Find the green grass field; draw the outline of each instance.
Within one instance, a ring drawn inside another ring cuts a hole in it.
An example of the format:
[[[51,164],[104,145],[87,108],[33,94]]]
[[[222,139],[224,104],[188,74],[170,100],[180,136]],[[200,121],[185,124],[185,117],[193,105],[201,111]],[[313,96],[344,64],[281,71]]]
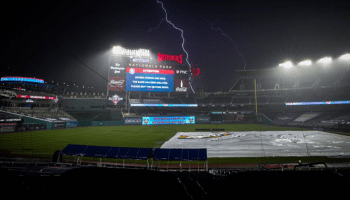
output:
[[[156,148],[161,147],[163,143],[171,138],[178,132],[193,132],[198,128],[204,129],[215,128],[225,129],[225,131],[258,131],[301,130],[291,128],[267,126],[266,125],[244,124],[199,124],[195,125],[174,125],[152,126],[101,126],[81,127],[69,129],[45,130],[41,131],[23,132],[4,134],[0,134],[0,149],[9,151],[13,154],[21,155],[26,154],[39,155],[51,157],[56,150],[62,150],[69,144],[93,145],[100,146],[133,147],[141,147]],[[215,158],[211,158],[208,163],[240,163],[285,162],[297,162],[300,158]],[[310,158],[313,161],[324,161],[325,158]]]

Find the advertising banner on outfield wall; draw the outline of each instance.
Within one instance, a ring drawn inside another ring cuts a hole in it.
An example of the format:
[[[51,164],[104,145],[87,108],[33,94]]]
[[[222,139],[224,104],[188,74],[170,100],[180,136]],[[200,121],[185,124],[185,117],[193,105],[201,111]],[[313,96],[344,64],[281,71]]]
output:
[[[222,124],[222,121],[212,121],[209,123],[216,124]]]
[[[15,130],[15,126],[2,126],[4,127],[0,127],[0,131],[1,133],[10,132],[14,132]]]
[[[54,120],[54,128],[65,128],[65,122],[64,121],[60,121],[56,122]]]
[[[208,116],[196,116],[196,123],[199,124],[205,124],[210,123],[210,117]]]
[[[124,118],[124,124],[127,125],[141,125],[142,123],[142,118],[140,117],[128,117]]]
[[[66,127],[69,128],[77,127],[78,123],[77,121],[66,121]]]
[[[195,116],[158,116],[156,117],[142,117],[142,125],[170,125],[187,124],[195,124]]]

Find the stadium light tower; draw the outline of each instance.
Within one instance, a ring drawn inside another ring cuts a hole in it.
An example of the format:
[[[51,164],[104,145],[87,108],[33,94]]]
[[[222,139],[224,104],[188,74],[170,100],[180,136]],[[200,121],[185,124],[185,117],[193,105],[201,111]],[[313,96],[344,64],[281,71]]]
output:
[[[289,68],[293,67],[293,65],[291,61],[287,61],[278,65],[285,68]]]
[[[345,54],[341,56],[340,55],[339,60],[344,61],[350,61],[350,54]]]
[[[309,66],[313,63],[312,62],[311,60],[304,60],[306,61],[302,61],[298,63],[298,66]]]
[[[332,58],[330,57],[325,57],[320,59],[316,62],[318,63],[323,64],[328,64],[332,62]]]

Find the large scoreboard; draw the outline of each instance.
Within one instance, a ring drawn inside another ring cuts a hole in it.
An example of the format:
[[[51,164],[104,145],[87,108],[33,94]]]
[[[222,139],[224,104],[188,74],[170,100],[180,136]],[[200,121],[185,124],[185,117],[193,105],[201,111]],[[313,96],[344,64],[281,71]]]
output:
[[[152,59],[151,53],[147,50],[142,49],[136,50],[125,49],[121,47],[113,47],[113,48],[110,60],[109,77],[109,83],[108,87],[109,95],[120,92],[168,92],[187,93],[189,88],[189,78],[190,72],[188,66],[182,64],[182,55],[167,55],[158,53],[158,59]]]
[[[174,71],[172,70],[158,69],[153,69],[131,68],[127,68],[126,73],[126,91],[130,91],[151,92],[173,92],[174,90]]]

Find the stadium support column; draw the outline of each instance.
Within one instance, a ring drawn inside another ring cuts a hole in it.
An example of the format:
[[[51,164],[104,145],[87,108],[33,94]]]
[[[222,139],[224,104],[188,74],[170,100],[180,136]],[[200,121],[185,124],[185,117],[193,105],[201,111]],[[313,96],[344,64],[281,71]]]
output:
[[[109,83],[110,69],[111,55],[111,50],[109,56],[108,69],[107,84],[107,92],[106,99],[108,99],[109,91],[109,85],[110,81]],[[111,45],[110,48],[111,49],[114,47]]]
[[[128,108],[128,100],[129,102],[128,96],[128,92],[130,97],[130,91],[128,91],[124,94],[126,94],[125,100],[126,98],[125,106],[125,110],[129,109]]]
[[[255,93],[255,104],[256,118],[258,124],[258,116],[257,101],[257,92],[256,79],[254,79],[254,84],[255,90],[254,95]]]

